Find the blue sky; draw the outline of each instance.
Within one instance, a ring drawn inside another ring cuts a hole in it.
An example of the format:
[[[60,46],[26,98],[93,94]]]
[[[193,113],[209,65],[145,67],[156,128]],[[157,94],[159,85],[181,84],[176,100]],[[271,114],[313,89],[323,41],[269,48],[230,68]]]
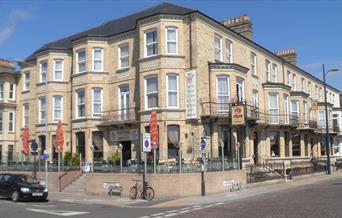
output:
[[[326,64],[326,68],[339,67],[341,72],[329,75],[327,79],[328,83],[342,90],[342,12],[342,1],[299,1],[248,1],[244,0],[234,1],[228,0],[224,1],[206,0],[186,0],[178,1],[169,0],[171,2],[188,7],[196,8],[213,18],[219,20],[245,14],[251,17],[253,25],[253,40],[271,51],[287,48],[296,48],[298,57],[298,65],[321,79],[322,63]],[[93,1],[71,0],[58,1],[48,0],[33,1],[0,0],[0,58],[15,59],[23,59],[33,52],[45,43],[70,35],[101,24],[106,21],[120,17],[155,5],[165,1],[159,0],[122,1],[116,0],[103,0]]]

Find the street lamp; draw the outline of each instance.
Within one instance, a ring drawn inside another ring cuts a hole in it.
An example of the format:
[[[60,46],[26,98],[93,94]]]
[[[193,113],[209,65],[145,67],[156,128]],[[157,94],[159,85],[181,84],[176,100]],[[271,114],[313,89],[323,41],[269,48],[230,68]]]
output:
[[[330,72],[336,72],[340,70],[336,68],[333,68],[325,72],[325,68],[323,63],[322,67],[323,69],[323,79],[324,87],[325,109],[326,127],[326,143],[327,161],[327,174],[329,175],[331,174],[330,159],[330,151],[329,134],[329,128],[328,123],[329,125],[328,118],[327,100],[326,87],[326,75]]]

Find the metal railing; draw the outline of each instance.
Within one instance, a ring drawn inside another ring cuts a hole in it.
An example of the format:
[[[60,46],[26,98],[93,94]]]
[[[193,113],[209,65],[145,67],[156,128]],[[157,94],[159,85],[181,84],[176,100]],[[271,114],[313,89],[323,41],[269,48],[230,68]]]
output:
[[[201,102],[201,109],[200,116],[204,117],[205,116],[209,116],[226,117],[230,117],[231,105],[230,103],[219,103],[214,100],[213,101],[205,102]]]
[[[109,124],[113,123],[117,123],[131,121],[136,121],[137,119],[137,111],[139,111],[135,108],[125,108],[123,109],[118,109],[114,110],[104,111],[102,117],[101,116],[102,123],[109,123]]]
[[[7,163],[0,163],[0,171],[33,171],[34,169],[34,164],[31,162],[9,162]],[[80,170],[80,166],[78,165],[70,165],[64,164],[62,161],[60,170],[63,171],[78,171]],[[57,163],[52,163],[54,164],[49,163],[48,166],[48,171],[51,172],[56,172],[58,171],[58,167]],[[42,173],[45,169],[44,161],[41,161],[40,167],[38,161],[36,164],[36,168],[37,172],[41,171]]]

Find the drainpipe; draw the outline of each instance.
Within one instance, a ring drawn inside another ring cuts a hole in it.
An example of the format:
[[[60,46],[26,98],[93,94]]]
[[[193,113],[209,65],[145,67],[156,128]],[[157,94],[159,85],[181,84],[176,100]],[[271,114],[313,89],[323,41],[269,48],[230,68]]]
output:
[[[69,135],[70,139],[70,151],[72,155],[73,153],[73,140],[72,129],[72,125],[73,105],[73,91],[72,93],[73,85],[73,80],[72,76],[73,72],[73,63],[74,59],[73,56],[73,52],[71,48],[71,59],[70,76],[70,108],[70,119],[69,123],[70,127],[70,131]]]

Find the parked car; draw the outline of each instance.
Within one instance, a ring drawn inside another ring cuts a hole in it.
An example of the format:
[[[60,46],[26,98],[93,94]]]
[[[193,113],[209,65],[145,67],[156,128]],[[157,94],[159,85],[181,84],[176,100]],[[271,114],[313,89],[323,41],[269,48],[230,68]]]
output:
[[[0,173],[0,196],[11,198],[13,201],[28,200],[35,200],[46,201],[48,196],[48,191],[45,187],[41,185],[35,180],[31,176],[22,174],[18,174]]]

